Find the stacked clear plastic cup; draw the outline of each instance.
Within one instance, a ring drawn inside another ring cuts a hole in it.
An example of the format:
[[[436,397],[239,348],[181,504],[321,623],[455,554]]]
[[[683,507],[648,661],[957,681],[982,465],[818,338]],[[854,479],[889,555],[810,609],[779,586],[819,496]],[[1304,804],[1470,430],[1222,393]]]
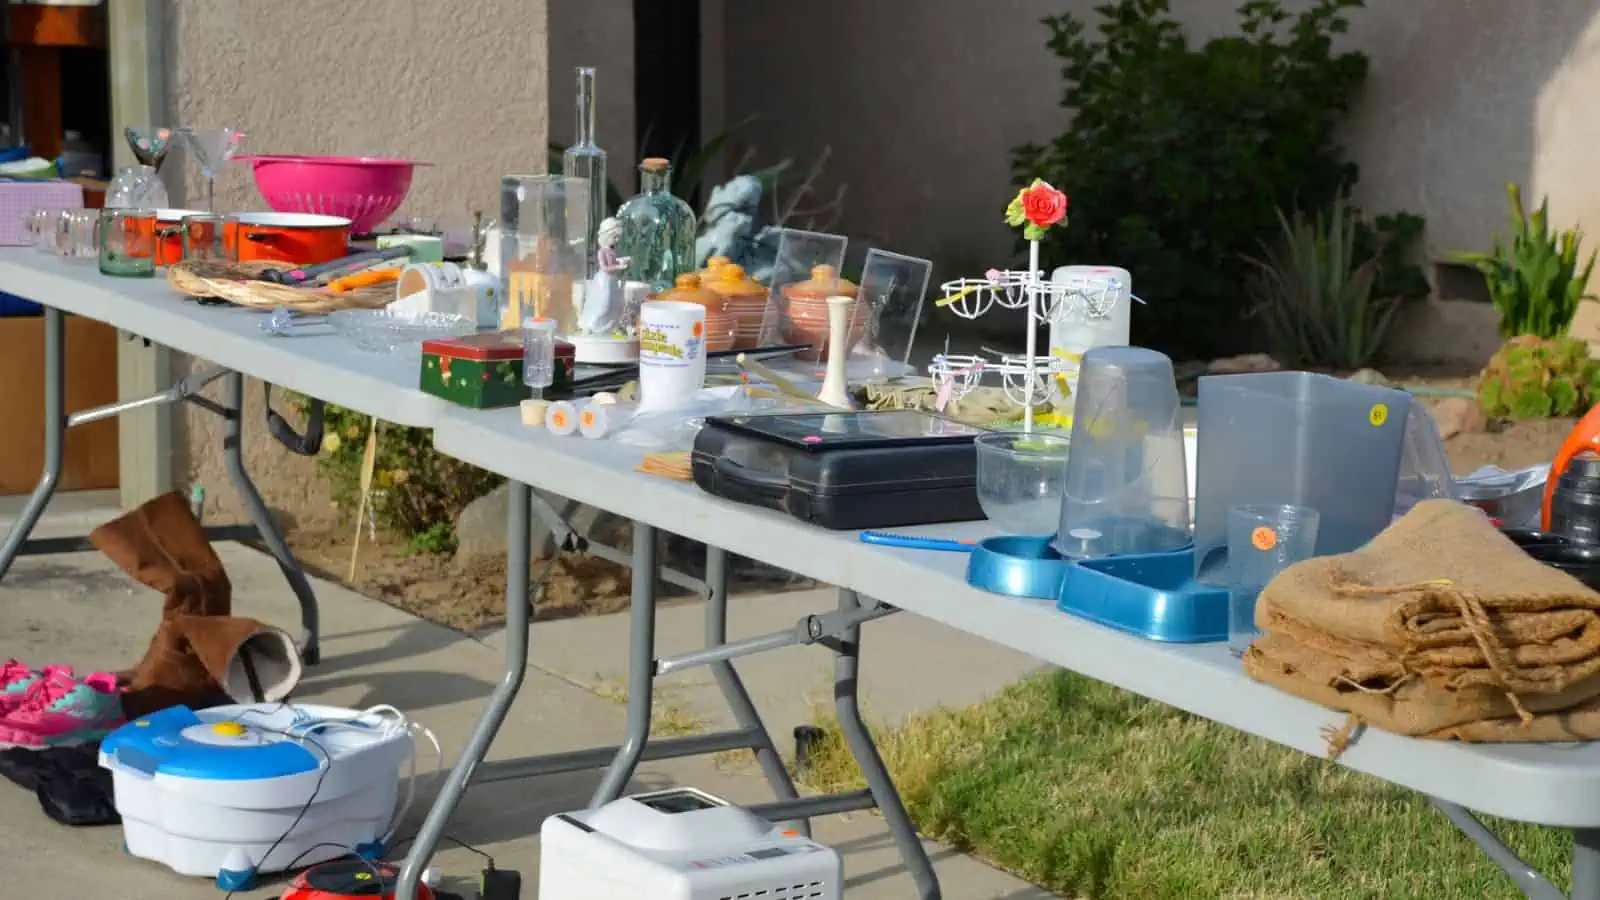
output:
[[[1243,505],[1229,508],[1228,520],[1229,647],[1240,654],[1259,633],[1255,619],[1257,601],[1262,590],[1282,570],[1314,555],[1320,516],[1316,509],[1294,505]]]

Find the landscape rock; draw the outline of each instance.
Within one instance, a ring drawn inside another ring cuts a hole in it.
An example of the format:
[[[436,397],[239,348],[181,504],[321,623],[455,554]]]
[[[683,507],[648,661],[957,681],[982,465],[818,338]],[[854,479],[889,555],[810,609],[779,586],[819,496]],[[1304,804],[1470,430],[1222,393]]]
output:
[[[1217,375],[1228,374],[1239,374],[1277,371],[1282,369],[1281,364],[1268,354],[1256,353],[1217,359],[1210,362],[1206,370],[1207,374]]]
[[[454,559],[459,566],[483,557],[503,558],[507,552],[506,530],[508,485],[503,485],[470,503],[458,516],[455,527],[457,547]],[[535,491],[577,531],[594,539],[616,545],[619,535],[625,539],[628,529],[627,520],[543,491]],[[549,527],[538,515],[534,515],[530,523],[535,559],[547,557],[553,545]]]
[[[1388,378],[1376,369],[1363,368],[1350,375],[1347,380],[1357,383],[1375,386],[1389,386],[1391,383]]]
[[[1440,438],[1446,440],[1461,434],[1477,433],[1486,430],[1486,419],[1475,398],[1449,397],[1434,405],[1431,412],[1438,429]]]

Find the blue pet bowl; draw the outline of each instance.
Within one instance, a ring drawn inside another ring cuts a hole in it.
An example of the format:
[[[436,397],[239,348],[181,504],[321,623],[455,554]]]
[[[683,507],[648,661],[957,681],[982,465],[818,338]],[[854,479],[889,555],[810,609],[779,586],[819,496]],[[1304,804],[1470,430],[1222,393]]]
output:
[[[1196,643],[1226,640],[1228,633],[1228,590],[1203,585],[1194,580],[1194,551],[1191,547],[1170,552],[1085,559],[1073,564],[1061,582],[1056,599],[1058,609],[1120,631],[1163,642]]]
[[[1060,592],[1063,580],[1072,563],[1058,554],[1052,545],[1054,535],[1040,536],[1002,536],[981,540],[971,553],[967,573],[967,582],[977,588],[1002,595],[1052,601]]]

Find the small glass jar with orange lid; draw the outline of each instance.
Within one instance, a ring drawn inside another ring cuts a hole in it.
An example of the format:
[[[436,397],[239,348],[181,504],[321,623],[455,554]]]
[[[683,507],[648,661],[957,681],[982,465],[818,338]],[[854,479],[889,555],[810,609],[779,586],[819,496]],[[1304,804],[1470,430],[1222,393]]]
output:
[[[833,266],[818,265],[813,268],[809,279],[784,286],[782,292],[785,301],[786,337],[791,343],[811,345],[812,350],[805,355],[813,359],[826,359],[829,333],[829,312],[827,298],[834,296],[857,297],[858,287],[853,282],[839,276]],[[865,331],[866,321],[865,305],[858,302],[851,305],[847,346],[854,347]]]
[[[697,303],[706,309],[704,322],[706,351],[713,352],[728,350],[734,346],[736,319],[730,311],[728,298],[703,286],[699,275],[691,273],[678,275],[673,287],[654,296],[651,300]]]
[[[742,266],[730,262],[715,269],[711,277],[701,283],[707,288],[725,298],[728,310],[735,320],[735,338],[734,347],[743,349],[758,346],[768,303],[768,289],[748,275]]]

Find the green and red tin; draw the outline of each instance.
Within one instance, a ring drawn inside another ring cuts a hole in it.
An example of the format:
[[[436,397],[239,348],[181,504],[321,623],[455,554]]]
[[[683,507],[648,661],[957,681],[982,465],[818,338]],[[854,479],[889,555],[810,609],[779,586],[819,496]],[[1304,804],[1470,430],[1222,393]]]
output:
[[[425,341],[422,345],[420,388],[424,392],[463,406],[478,409],[489,409],[514,406],[530,396],[530,390],[523,382],[523,348],[520,329]],[[557,396],[571,389],[575,354],[573,344],[558,340],[555,344],[554,382],[547,392]]]

